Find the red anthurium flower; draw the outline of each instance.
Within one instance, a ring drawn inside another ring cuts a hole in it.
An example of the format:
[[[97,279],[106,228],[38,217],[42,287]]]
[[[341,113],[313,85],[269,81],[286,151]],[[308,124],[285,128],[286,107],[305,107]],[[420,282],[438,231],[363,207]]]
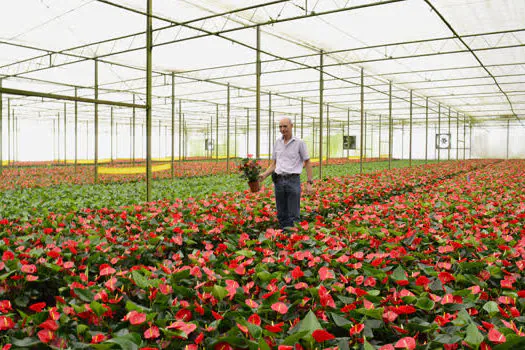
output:
[[[192,318],[192,312],[186,309],[182,309],[178,311],[175,316],[175,319],[182,321],[186,321],[187,322],[191,320]]]
[[[277,303],[272,304],[271,309],[283,315],[287,313],[288,312],[288,308],[285,303],[279,302],[275,302]]]
[[[108,276],[113,274],[117,271],[115,269],[108,264],[101,264],[100,267],[100,271],[99,275],[102,276]]]
[[[279,345],[278,348],[278,350],[294,350],[294,347],[293,346],[285,345]]]
[[[104,334],[100,333],[100,334],[93,335],[91,339],[91,344],[97,344],[107,339],[107,338]]]
[[[144,332],[144,337],[147,339],[155,339],[159,337],[160,335],[159,329],[157,326],[153,325]]]
[[[334,278],[334,274],[331,270],[324,266],[320,268],[318,272],[319,274],[320,280],[323,281],[327,279],[332,279]]]
[[[56,336],[54,332],[46,329],[41,329],[37,334],[37,335],[41,342],[46,343],[48,343],[52,341]]]
[[[276,333],[281,332],[284,324],[285,323],[281,322],[280,323],[269,325],[264,326],[265,329],[271,332]]]
[[[258,302],[257,304],[253,299],[246,299],[245,302],[249,307],[254,308],[258,308],[259,306]]]
[[[315,341],[319,343],[333,339],[335,339],[335,336],[332,334],[323,329],[318,329],[313,331],[312,336],[315,340]]]
[[[15,325],[13,320],[9,317],[5,316],[0,316],[0,330],[7,330],[13,328],[14,326]]]
[[[416,345],[414,338],[410,337],[407,337],[400,339],[395,345],[394,347],[397,348],[412,350],[415,349]]]
[[[10,350],[12,346],[12,344],[7,344],[3,346],[2,349],[3,350]]]
[[[212,316],[216,319],[214,320],[219,320],[223,319],[223,316],[216,312],[212,310]]]
[[[415,282],[417,286],[426,286],[432,281],[425,276],[418,276],[418,277]]]
[[[35,312],[40,312],[46,307],[46,303],[44,302],[40,302],[38,303],[33,304],[28,308],[31,310]]]
[[[214,347],[214,350],[232,350],[234,349],[231,345],[226,342],[219,342],[221,343],[217,343]]]
[[[335,308],[336,306],[334,301],[328,290],[322,285],[321,285],[318,290],[318,292],[320,300],[321,305],[330,307]]]
[[[25,273],[32,274],[36,273],[37,271],[37,269],[35,265],[33,264],[28,264],[26,265],[22,265],[21,271]]]
[[[350,328],[349,332],[351,336],[353,336],[362,332],[365,326],[364,324],[355,324],[354,326]]]
[[[488,339],[492,342],[498,344],[505,343],[506,341],[506,337],[500,332],[495,328],[491,328],[488,333]]]
[[[237,326],[243,333],[248,334],[249,332],[248,328],[245,326],[238,323],[236,323]]]
[[[235,295],[236,293],[238,287],[239,289],[239,283],[235,281],[231,280],[226,280],[226,290],[228,291],[228,295],[231,301]]]
[[[261,319],[259,315],[257,314],[253,314],[248,318],[248,322],[258,326],[260,326],[261,322]]]
[[[447,283],[455,280],[455,278],[451,273],[447,272],[440,272],[438,276],[438,277],[442,283],[442,284],[446,284]]]
[[[508,296],[501,296],[498,298],[498,302],[502,304],[509,305],[514,305],[514,299]]]
[[[378,349],[381,350],[395,350],[394,346],[391,344],[387,344],[385,345]]]
[[[146,315],[145,313],[141,313],[134,310],[131,310],[124,318],[125,322],[126,320],[130,322],[130,324],[134,325],[138,325],[144,323],[146,320]]]
[[[8,250],[6,252],[5,250],[2,256],[2,260],[4,261],[13,260],[15,256],[14,253]]]
[[[39,325],[40,328],[49,330],[54,331],[58,330],[59,326],[56,321],[49,319]]]
[[[302,270],[301,270],[299,266],[297,266],[292,270],[291,275],[294,279],[297,279],[304,276],[304,274]]]
[[[8,313],[9,311],[13,310],[12,307],[11,302],[8,300],[1,300],[0,303],[0,312],[4,313]]]
[[[176,329],[181,331],[185,333],[186,337],[194,331],[197,327],[198,326],[192,323],[188,323],[181,321],[177,321],[175,322],[174,322],[166,328],[171,329]]]

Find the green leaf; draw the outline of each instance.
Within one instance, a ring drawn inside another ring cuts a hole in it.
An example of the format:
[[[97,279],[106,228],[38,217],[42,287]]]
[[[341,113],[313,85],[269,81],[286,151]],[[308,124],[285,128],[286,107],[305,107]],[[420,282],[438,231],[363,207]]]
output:
[[[381,320],[384,310],[383,308],[372,309],[360,308],[358,309],[355,310],[355,311],[363,315],[376,319]]]
[[[237,322],[242,325],[248,328],[249,333],[252,335],[254,339],[258,339],[261,337],[262,333],[262,329],[261,327],[256,325],[249,322],[244,319],[236,319]]]
[[[490,302],[485,303],[482,308],[486,311],[487,311],[490,316],[492,316],[500,312],[499,311],[498,305],[497,303],[493,301],[488,301]]]
[[[94,300],[94,294],[90,291],[86,289],[74,288],[74,293],[83,301],[89,303]]]
[[[214,285],[212,291],[212,295],[220,300],[222,300],[228,295],[228,291],[223,287],[219,285]]]
[[[40,340],[36,338],[30,337],[25,337],[27,338],[19,339],[15,338],[11,338],[13,345],[23,348],[34,346],[40,343]]]
[[[409,278],[407,278],[405,270],[400,266],[398,266],[393,272],[391,276],[395,281],[402,280],[406,280]]]
[[[464,340],[469,344],[473,346],[479,346],[484,339],[483,335],[480,332],[476,326],[472,323],[470,323],[467,328],[466,331],[466,336]]]
[[[340,327],[344,328],[345,326],[353,324],[349,320],[334,313],[330,313],[332,319],[337,326]]]
[[[508,350],[521,349],[525,348],[525,337],[511,336],[507,336],[507,341],[492,348],[494,350]]]
[[[271,349],[268,345],[264,339],[260,339],[259,342],[259,349],[264,350],[271,350]]]
[[[374,346],[372,346],[365,338],[364,345],[364,350],[376,350]]]
[[[452,322],[455,326],[465,327],[464,326],[473,322],[470,316],[466,310],[465,309],[461,309],[457,314],[456,320],[455,318]]]
[[[282,344],[285,345],[293,345],[297,343],[301,339],[305,336],[308,335],[309,331],[307,330],[303,330],[305,331],[296,332],[285,338]]]
[[[139,334],[135,333],[130,333],[125,335],[110,339],[104,342],[105,343],[111,343],[119,345],[121,349],[126,350],[138,350],[139,346],[141,343],[141,337]]]
[[[244,256],[250,258],[254,256],[255,254],[255,252],[250,250],[243,249],[236,252],[235,254],[239,256]]]
[[[307,331],[303,337],[302,339],[311,338],[311,334],[316,330],[318,329],[322,329],[322,327],[314,313],[310,309],[309,311],[305,317],[301,320],[297,326],[293,329],[294,333],[297,332]]]
[[[103,305],[96,301],[92,301],[90,304],[90,308],[94,311],[97,316],[102,316],[106,311],[106,310],[103,306]]]
[[[132,274],[133,279],[138,287],[144,289],[148,289],[150,286],[148,279],[142,275],[139,271],[133,269]]]
[[[426,297],[420,297],[415,305],[415,306],[423,310],[428,311],[432,310],[434,308],[435,304],[436,303],[432,300]]]

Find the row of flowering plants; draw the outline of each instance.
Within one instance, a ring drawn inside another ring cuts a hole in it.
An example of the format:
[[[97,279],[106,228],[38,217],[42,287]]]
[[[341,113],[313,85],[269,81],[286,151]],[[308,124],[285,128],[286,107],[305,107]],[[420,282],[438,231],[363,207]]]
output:
[[[92,165],[81,165],[75,166],[71,164],[65,165],[60,163],[42,162],[17,162],[15,166],[4,167],[0,177],[0,192],[13,189],[56,186],[63,184],[94,184],[94,170]],[[225,160],[214,160],[198,159],[189,161],[174,161],[174,177],[183,178],[207,175],[228,174],[228,167]],[[140,181],[145,181],[145,174],[99,174],[98,179],[99,183],[120,183]],[[123,168],[141,166],[145,166],[145,162],[138,159],[135,163],[120,160],[110,163],[101,163],[100,167]],[[339,165],[358,162],[358,159],[334,158],[329,160],[324,164]],[[168,179],[172,177],[171,168],[167,170],[153,172],[154,179]],[[259,161],[262,167],[266,168],[269,164],[267,158]],[[371,163],[379,161],[376,157],[364,160]],[[233,158],[230,162],[230,170],[236,166]],[[319,163],[313,163],[315,167]],[[161,164],[170,162],[161,162]]]
[[[32,348],[46,346],[54,348],[135,349],[315,349],[417,349],[502,348],[506,345],[519,348],[525,292],[523,287],[525,200],[524,162],[470,161],[396,170],[365,177],[345,177],[316,183],[316,194],[303,200],[307,219],[289,233],[271,228],[276,226],[272,192],[268,188],[258,193],[223,194],[200,200],[161,201],[117,209],[85,210],[66,214],[56,214],[22,223],[1,219],[0,306],[0,343],[7,348]]]

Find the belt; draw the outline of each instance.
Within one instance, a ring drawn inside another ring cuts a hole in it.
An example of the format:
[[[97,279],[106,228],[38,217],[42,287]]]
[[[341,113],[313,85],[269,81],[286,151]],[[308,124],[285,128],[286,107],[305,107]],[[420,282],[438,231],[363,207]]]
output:
[[[284,179],[298,177],[301,175],[299,174],[279,174],[275,173],[276,178],[279,179]]]

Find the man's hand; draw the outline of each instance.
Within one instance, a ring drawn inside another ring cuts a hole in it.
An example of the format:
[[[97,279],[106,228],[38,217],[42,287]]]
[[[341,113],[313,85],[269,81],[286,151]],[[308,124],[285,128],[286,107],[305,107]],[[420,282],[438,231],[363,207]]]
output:
[[[309,195],[313,193],[312,185],[311,184],[307,182],[305,185],[305,189],[306,195],[307,193]]]

